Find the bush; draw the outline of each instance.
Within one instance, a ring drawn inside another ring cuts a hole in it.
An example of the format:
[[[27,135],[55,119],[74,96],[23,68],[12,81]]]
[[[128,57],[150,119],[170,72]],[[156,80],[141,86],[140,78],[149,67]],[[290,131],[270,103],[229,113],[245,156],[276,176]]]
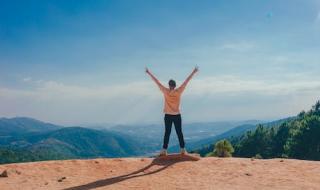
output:
[[[213,152],[208,154],[207,156],[211,156],[226,157],[232,157],[232,153],[234,152],[234,149],[230,142],[228,140],[224,139],[225,140],[218,141],[215,145],[214,150]]]
[[[254,158],[257,159],[263,159],[263,158],[260,154],[256,154]]]

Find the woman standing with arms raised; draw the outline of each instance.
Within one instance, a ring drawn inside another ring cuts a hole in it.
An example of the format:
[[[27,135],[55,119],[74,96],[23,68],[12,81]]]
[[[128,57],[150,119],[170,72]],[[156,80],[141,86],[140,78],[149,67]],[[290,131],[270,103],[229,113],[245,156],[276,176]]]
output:
[[[185,148],[185,144],[183,135],[182,130],[182,122],[180,110],[180,102],[181,96],[186,87],[188,83],[194,75],[194,74],[198,72],[198,67],[195,67],[193,71],[192,72],[183,83],[182,85],[177,88],[176,87],[176,82],[172,79],[168,82],[169,88],[167,88],[161,84],[157,78],[146,68],[146,72],[153,80],[158,86],[163,94],[164,96],[164,114],[165,132],[163,141],[163,145],[162,149],[160,153],[160,156],[165,156],[167,155],[167,151],[169,140],[170,135],[171,133],[172,123],[174,124],[177,135],[179,140],[180,148],[180,153],[182,154],[186,154],[187,152]]]

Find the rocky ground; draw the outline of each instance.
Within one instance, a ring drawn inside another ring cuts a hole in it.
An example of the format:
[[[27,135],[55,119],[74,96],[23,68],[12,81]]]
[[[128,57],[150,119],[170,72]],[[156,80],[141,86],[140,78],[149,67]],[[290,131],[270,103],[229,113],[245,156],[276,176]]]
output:
[[[320,189],[320,162],[283,159],[258,160],[239,158],[202,158],[197,161],[188,157],[183,157],[180,156],[167,159],[139,158],[103,159],[83,160],[49,161],[40,162],[0,165],[0,173],[4,172],[0,180],[0,190],[54,189],[77,190],[102,189],[153,189],[217,189],[221,190],[228,189],[241,189],[246,190],[255,189],[297,189],[301,190],[316,189]]]

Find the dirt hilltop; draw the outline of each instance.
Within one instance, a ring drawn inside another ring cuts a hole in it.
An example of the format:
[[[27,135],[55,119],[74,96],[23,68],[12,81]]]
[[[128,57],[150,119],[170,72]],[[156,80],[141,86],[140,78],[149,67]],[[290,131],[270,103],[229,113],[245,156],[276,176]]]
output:
[[[320,189],[320,162],[283,159],[259,160],[246,159],[242,158],[203,158],[199,161],[195,161],[188,158],[174,159],[130,158],[121,158],[117,159],[68,160],[62,161],[53,161],[0,165],[0,173],[7,171],[8,177],[0,177],[0,189],[4,190],[53,189],[78,190],[101,189],[159,189],[163,190],[180,189],[216,189],[220,190],[229,189],[241,189],[246,190],[255,189],[300,189]]]

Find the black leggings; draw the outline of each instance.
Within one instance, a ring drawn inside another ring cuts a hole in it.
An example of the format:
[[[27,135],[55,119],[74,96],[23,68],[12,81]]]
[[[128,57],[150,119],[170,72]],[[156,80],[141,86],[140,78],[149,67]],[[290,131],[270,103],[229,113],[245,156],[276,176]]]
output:
[[[181,115],[173,115],[165,114],[164,120],[165,124],[165,133],[163,143],[163,148],[166,149],[168,148],[169,139],[171,131],[172,125],[172,123],[174,123],[176,132],[179,140],[180,147],[183,148],[185,147],[185,144],[183,135],[182,130],[182,126]]]

